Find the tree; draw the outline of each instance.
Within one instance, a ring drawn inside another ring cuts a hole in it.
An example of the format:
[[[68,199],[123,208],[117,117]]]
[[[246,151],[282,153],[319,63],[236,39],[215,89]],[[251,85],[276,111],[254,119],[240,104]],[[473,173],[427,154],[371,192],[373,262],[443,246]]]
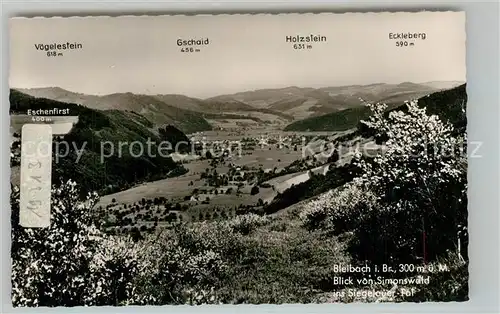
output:
[[[137,227],[133,227],[131,230],[131,238],[132,238],[134,242],[138,242],[140,240],[144,239],[141,234],[138,228]]]
[[[340,157],[337,149],[333,149],[333,152],[331,154],[328,158],[327,162],[330,163],[334,163],[338,161]]]
[[[367,128],[371,129],[376,137],[383,140],[385,151],[374,156],[364,156],[359,152],[356,157],[357,164],[365,174],[356,180],[363,188],[367,188],[375,194],[380,205],[380,209],[369,214],[364,221],[366,233],[359,233],[360,240],[366,244],[358,250],[377,255],[375,247],[384,244],[386,251],[394,258],[406,258],[406,262],[413,262],[421,258],[425,262],[445,254],[449,250],[457,250],[459,246],[466,249],[466,245],[458,245],[457,232],[467,224],[467,174],[466,137],[464,132],[457,133],[451,124],[443,122],[435,115],[426,115],[426,108],[420,108],[415,100],[407,104],[408,112],[394,111],[388,115],[384,114],[387,106],[382,104],[370,105],[373,114],[367,121],[363,121]]]
[[[259,187],[256,185],[252,187],[251,192],[250,194],[253,195],[255,195],[259,193]]]

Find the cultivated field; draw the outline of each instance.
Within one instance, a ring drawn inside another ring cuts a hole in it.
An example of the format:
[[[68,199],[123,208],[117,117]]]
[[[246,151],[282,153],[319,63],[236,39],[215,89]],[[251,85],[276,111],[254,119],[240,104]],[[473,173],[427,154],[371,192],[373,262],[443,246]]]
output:
[[[310,176],[309,170],[317,174],[324,174],[330,166],[325,163],[322,167],[320,158],[314,158],[324,147],[324,140],[309,142],[309,148],[302,150],[303,134],[299,135],[289,132],[282,132],[278,130],[263,130],[255,129],[243,135],[239,132],[221,130],[191,134],[190,139],[195,142],[199,140],[204,142],[208,151],[217,143],[223,145],[229,141],[239,141],[242,146],[231,146],[231,153],[224,155],[220,154],[210,158],[202,156],[176,154],[172,156],[176,161],[181,162],[188,171],[184,175],[142,184],[123,191],[103,196],[98,204],[101,208],[120,206],[135,206],[149,200],[164,198],[168,205],[151,205],[152,219],[159,219],[158,226],[162,218],[156,215],[156,211],[163,215],[164,208],[171,206],[179,209],[176,214],[186,221],[203,219],[219,215],[229,216],[242,208],[258,208],[274,199],[278,192],[283,192],[291,186],[309,180]],[[313,134],[307,134],[308,139],[319,137],[325,138],[326,134]],[[291,170],[299,164],[303,164],[296,170]]]

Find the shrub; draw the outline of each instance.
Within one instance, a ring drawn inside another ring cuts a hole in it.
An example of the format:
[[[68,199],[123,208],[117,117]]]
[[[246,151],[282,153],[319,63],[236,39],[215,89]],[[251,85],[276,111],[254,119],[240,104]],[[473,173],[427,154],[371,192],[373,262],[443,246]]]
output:
[[[180,225],[173,229],[159,234],[149,235],[145,240],[141,242],[142,246],[139,257],[141,261],[139,275],[136,280],[136,302],[142,304],[158,305],[165,304],[215,304],[220,303],[215,292],[220,286],[220,281],[227,269],[227,264],[222,256],[233,253],[235,246],[230,244],[234,237],[228,236],[228,229],[224,225],[215,223],[198,223],[189,226],[185,225]]]
[[[97,193],[89,194],[86,200],[80,201],[79,192],[74,182],[70,181],[52,188],[51,207],[51,225],[47,228],[25,228],[19,225],[19,188],[13,187],[11,194],[11,205],[12,245],[11,249],[12,269],[12,306],[67,306],[90,305],[118,305],[126,301],[130,296],[130,281],[135,273],[135,263],[121,251],[124,245],[117,245],[118,238],[101,233],[92,223],[91,209],[98,199]]]
[[[425,108],[419,108],[416,102],[409,102],[407,113],[393,111],[386,117],[384,113],[386,105],[370,105],[373,114],[368,121],[362,122],[374,131],[376,137],[383,140],[384,151],[373,158],[363,158],[361,154],[357,154],[356,163],[365,173],[355,181],[374,193],[380,205],[377,212],[373,212],[364,219],[358,230],[358,242],[353,250],[360,258],[380,262],[396,261],[403,262],[430,261],[444,254],[449,250],[457,250],[457,242],[464,242],[460,246],[466,250],[466,238],[457,238],[458,230],[467,224],[467,173],[465,149],[466,137],[462,132],[457,135],[452,125],[443,122],[435,115],[427,115]]]
[[[259,187],[257,186],[253,186],[251,190],[251,194],[250,192],[251,195],[255,195],[259,193]]]
[[[243,234],[248,234],[253,230],[258,227],[266,224],[270,222],[271,218],[268,216],[261,216],[256,214],[250,213],[252,214],[239,215],[232,219],[227,222],[228,226],[235,232]]]
[[[364,190],[355,183],[349,183],[341,187],[327,192],[316,199],[307,203],[299,214],[299,217],[305,227],[311,230],[318,229],[325,229],[330,230],[337,234],[357,228],[360,222],[367,214],[375,209],[376,203],[374,195],[369,191]]]

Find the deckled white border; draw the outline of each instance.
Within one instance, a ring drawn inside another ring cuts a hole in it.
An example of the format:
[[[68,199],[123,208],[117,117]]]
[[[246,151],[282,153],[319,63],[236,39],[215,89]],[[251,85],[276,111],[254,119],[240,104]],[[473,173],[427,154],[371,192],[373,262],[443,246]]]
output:
[[[215,10],[224,10],[223,16],[229,11],[265,11],[275,15],[277,10],[309,12],[321,10],[330,11],[336,9],[344,14],[358,11],[373,13],[398,6],[390,11],[458,11],[465,10],[467,15],[467,90],[469,98],[468,123],[468,135],[470,140],[483,140],[482,158],[469,161],[469,209],[471,213],[469,221],[470,238],[470,301],[463,303],[385,304],[311,305],[272,305],[202,306],[196,307],[180,306],[112,308],[59,308],[17,309],[13,311],[10,305],[10,259],[8,251],[10,246],[9,199],[9,186],[10,170],[7,149],[2,154],[2,173],[4,180],[2,185],[2,200],[4,204],[2,214],[2,270],[0,274],[2,281],[2,313],[16,312],[103,313],[119,312],[140,313],[163,313],[167,311],[178,313],[232,313],[236,310],[242,313],[284,313],[288,314],[345,312],[356,313],[425,313],[496,313],[500,312],[497,297],[500,293],[498,285],[499,243],[498,228],[499,188],[499,110],[498,87],[500,83],[498,76],[498,55],[498,6],[492,1],[453,3],[449,1],[440,2],[430,1],[411,2],[407,1],[401,3],[363,0],[343,2],[340,8],[332,2],[298,2],[294,1],[267,3],[263,2],[243,3],[227,2],[216,5],[205,2],[194,3],[189,1],[171,3],[166,7],[164,3],[114,1],[110,2],[91,2],[74,4],[61,2],[52,4],[32,2],[28,5],[20,2],[1,6],[5,26],[7,25],[6,17],[25,15],[47,16],[51,13],[61,17],[81,18],[88,14],[94,17],[117,17],[120,11],[127,16],[157,15],[152,12],[164,12],[168,9],[176,12],[160,15],[202,15],[213,14]],[[9,119],[8,110],[8,28],[4,26],[3,41],[2,111],[2,144],[7,147]],[[183,14],[178,12],[194,10],[200,14]],[[80,12],[75,15],[61,14],[57,12]],[[132,10],[148,14],[132,14]]]
[[[331,16],[333,17],[337,15],[387,15],[410,14],[419,14],[423,13],[428,14],[437,14],[448,13],[465,12],[459,9],[455,10],[450,9],[436,10],[427,10],[423,9],[416,11],[403,11],[405,10],[378,12],[374,11],[362,12],[350,11],[338,13],[339,12],[311,12],[297,13],[293,12],[287,13],[264,13],[260,12],[250,13],[204,13],[190,14],[182,13],[160,14],[134,14],[112,15],[94,15],[90,14],[62,16],[63,15],[51,15],[29,16],[20,15],[18,16],[13,16],[10,18],[23,19],[95,19],[106,18],[125,19],[139,17],[177,17],[181,16],[186,17],[229,16],[253,16],[257,17],[262,16],[280,16],[284,15],[289,16]]]

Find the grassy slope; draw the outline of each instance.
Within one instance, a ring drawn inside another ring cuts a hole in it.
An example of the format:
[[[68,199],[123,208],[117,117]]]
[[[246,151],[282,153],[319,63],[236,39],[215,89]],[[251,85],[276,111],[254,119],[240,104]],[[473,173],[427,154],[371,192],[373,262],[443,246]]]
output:
[[[234,242],[232,233],[218,236],[228,243],[226,250],[230,252],[229,261],[229,272],[217,292],[225,303],[266,304],[298,303],[363,302],[388,301],[387,298],[354,296],[348,294],[353,289],[358,292],[387,291],[394,287],[389,285],[358,283],[356,279],[369,278],[371,274],[362,272],[340,273],[335,271],[334,265],[364,266],[365,262],[357,259],[349,253],[349,247],[354,239],[351,231],[336,236],[326,231],[316,230],[307,230],[302,224],[298,216],[308,201],[304,201],[290,207],[285,211],[272,215],[272,221],[262,226],[257,226],[247,234],[242,235]],[[417,292],[412,296],[402,296],[398,292],[397,301],[420,302],[424,300],[441,301],[462,301],[467,300],[464,289],[467,285],[467,267],[457,267],[455,259],[441,258],[437,261],[449,267],[450,271],[430,274],[430,285],[417,286]],[[334,277],[348,278],[354,278],[353,284],[334,284]],[[410,284],[399,284],[396,290],[415,288]],[[414,277],[415,273],[403,274],[402,277]],[[391,275],[382,275],[385,279]],[[323,195],[317,197],[333,197]],[[341,291],[345,295],[337,295]]]
[[[332,289],[331,280],[334,275],[333,264],[349,264],[350,260],[346,250],[345,241],[336,237],[328,236],[320,232],[309,232],[303,228],[295,212],[291,210],[276,217],[269,224],[259,227],[247,235],[242,237],[241,245],[238,249],[241,257],[230,266],[231,272],[219,293],[229,302],[259,304],[302,303],[316,302],[319,291]]]

